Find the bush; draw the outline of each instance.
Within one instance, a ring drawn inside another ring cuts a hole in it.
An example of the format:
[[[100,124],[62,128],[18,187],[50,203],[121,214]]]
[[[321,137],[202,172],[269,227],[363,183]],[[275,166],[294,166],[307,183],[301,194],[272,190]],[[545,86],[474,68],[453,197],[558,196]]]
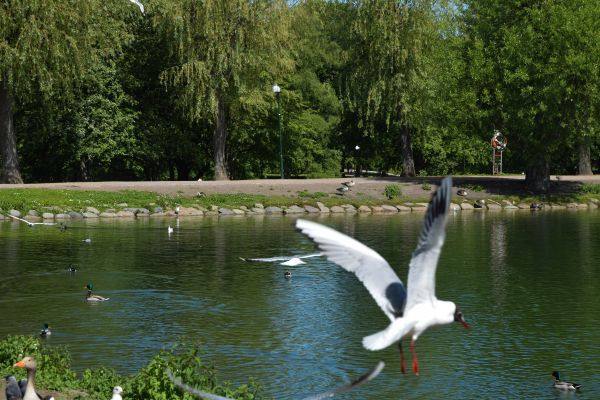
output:
[[[391,200],[395,198],[400,196],[402,194],[400,186],[395,184],[390,184],[392,185],[386,185],[384,189],[384,193],[389,200]]]

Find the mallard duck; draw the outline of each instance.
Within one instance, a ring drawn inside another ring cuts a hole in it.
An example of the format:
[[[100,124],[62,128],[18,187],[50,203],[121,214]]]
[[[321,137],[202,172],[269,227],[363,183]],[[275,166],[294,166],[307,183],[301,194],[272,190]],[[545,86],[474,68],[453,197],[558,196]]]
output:
[[[7,400],[19,399],[28,400],[53,400],[53,396],[43,396],[36,392],[34,385],[36,369],[37,365],[35,359],[32,357],[26,357],[12,366],[27,369],[27,378],[24,388],[20,388],[20,383],[15,386],[16,382],[9,378],[7,380],[6,396]],[[22,397],[15,397],[19,391]],[[10,397],[9,397],[9,384],[10,386]]]
[[[88,289],[86,297],[86,301],[91,302],[96,302],[109,300],[109,298],[106,298],[98,295],[92,294],[93,286],[90,282],[84,288]]]
[[[577,383],[565,381],[560,381],[560,376],[558,371],[553,371],[552,375],[554,379],[553,387],[557,389],[564,390],[576,390],[581,389],[582,385]]]
[[[287,279],[291,279],[292,275],[290,271],[285,271],[284,273],[284,277]]]
[[[116,386],[113,388],[111,400],[122,400],[123,389],[119,386]]]
[[[40,332],[40,335],[43,336],[47,336],[51,335],[51,332],[48,324],[46,322],[43,326],[43,327]]]

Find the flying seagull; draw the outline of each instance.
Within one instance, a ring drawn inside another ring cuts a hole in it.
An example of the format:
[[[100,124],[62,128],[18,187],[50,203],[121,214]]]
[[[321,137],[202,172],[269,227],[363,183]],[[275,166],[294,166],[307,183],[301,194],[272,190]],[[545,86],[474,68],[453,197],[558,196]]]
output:
[[[363,346],[370,350],[381,350],[398,341],[401,360],[401,371],[406,372],[401,339],[406,336],[411,335],[412,367],[413,372],[418,375],[419,366],[414,344],[422,333],[430,327],[447,324],[456,321],[469,328],[458,306],[454,302],[438,300],[435,295],[435,275],[439,257],[445,236],[445,227],[451,196],[451,176],[443,179],[439,188],[433,195],[428,208],[417,246],[410,262],[407,284],[406,288],[386,260],[373,250],[354,239],[321,224],[300,219],[296,223],[296,227],[313,240],[329,260],[354,273],[363,283],[379,306],[392,322],[386,329],[363,338]]]
[[[8,216],[12,218],[20,221],[26,223],[29,227],[33,227],[35,225],[56,225],[56,223],[44,222],[31,222],[21,218],[8,214]]]
[[[145,12],[144,5],[138,0],[130,0],[131,2],[135,4],[139,7],[142,14],[146,13]]]
[[[252,262],[277,262],[282,261],[281,265],[293,266],[305,263],[302,259],[316,257],[323,255],[320,253],[314,253],[312,254],[297,256],[281,256],[265,258],[247,258],[239,257],[241,261]]]
[[[333,397],[336,395],[347,392],[375,378],[383,369],[385,365],[384,361],[379,361],[375,367],[351,382],[337,388],[318,394],[304,398],[303,400],[320,400]],[[170,370],[167,370],[168,375],[172,382],[181,389],[199,398],[209,400],[232,400],[231,398],[225,397],[202,391],[192,387],[181,381],[181,379],[174,376]]]

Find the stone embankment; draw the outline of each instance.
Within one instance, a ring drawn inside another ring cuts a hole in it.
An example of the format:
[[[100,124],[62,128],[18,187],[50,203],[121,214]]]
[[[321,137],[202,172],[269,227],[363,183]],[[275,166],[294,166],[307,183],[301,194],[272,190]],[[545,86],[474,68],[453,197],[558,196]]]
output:
[[[115,208],[106,209],[101,211],[94,207],[90,207],[77,211],[70,211],[61,210],[55,207],[46,207],[42,213],[32,209],[24,214],[17,210],[12,209],[7,211],[0,210],[0,221],[14,219],[10,217],[23,219],[31,223],[60,221],[78,219],[142,218],[200,216],[260,215],[295,214],[321,214],[325,213],[338,214],[364,213],[379,214],[392,214],[408,212],[422,212],[426,211],[428,204],[407,202],[402,204],[374,206],[361,205],[357,207],[351,204],[328,207],[318,201],[315,205],[294,205],[286,207],[270,206],[266,207],[258,203],[251,207],[242,206],[235,208],[220,207],[215,205],[207,208],[201,206],[187,207],[165,210],[158,206],[151,209],[128,207],[126,203],[117,204]],[[600,199],[591,199],[589,203],[569,203],[565,204],[543,203],[521,203],[515,204],[507,200],[501,202],[481,199],[474,202],[464,201],[459,204],[451,203],[450,209],[454,211],[469,211],[534,210],[532,211],[567,209],[577,210],[584,209],[597,209],[600,205]]]

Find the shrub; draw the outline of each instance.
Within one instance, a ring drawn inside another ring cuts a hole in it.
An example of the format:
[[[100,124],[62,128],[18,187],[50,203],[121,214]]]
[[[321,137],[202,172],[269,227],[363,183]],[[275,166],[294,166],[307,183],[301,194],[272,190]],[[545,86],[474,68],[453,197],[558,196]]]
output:
[[[400,196],[402,194],[400,186],[395,184],[390,184],[392,185],[386,185],[384,189],[384,193],[389,200],[393,199]]]

